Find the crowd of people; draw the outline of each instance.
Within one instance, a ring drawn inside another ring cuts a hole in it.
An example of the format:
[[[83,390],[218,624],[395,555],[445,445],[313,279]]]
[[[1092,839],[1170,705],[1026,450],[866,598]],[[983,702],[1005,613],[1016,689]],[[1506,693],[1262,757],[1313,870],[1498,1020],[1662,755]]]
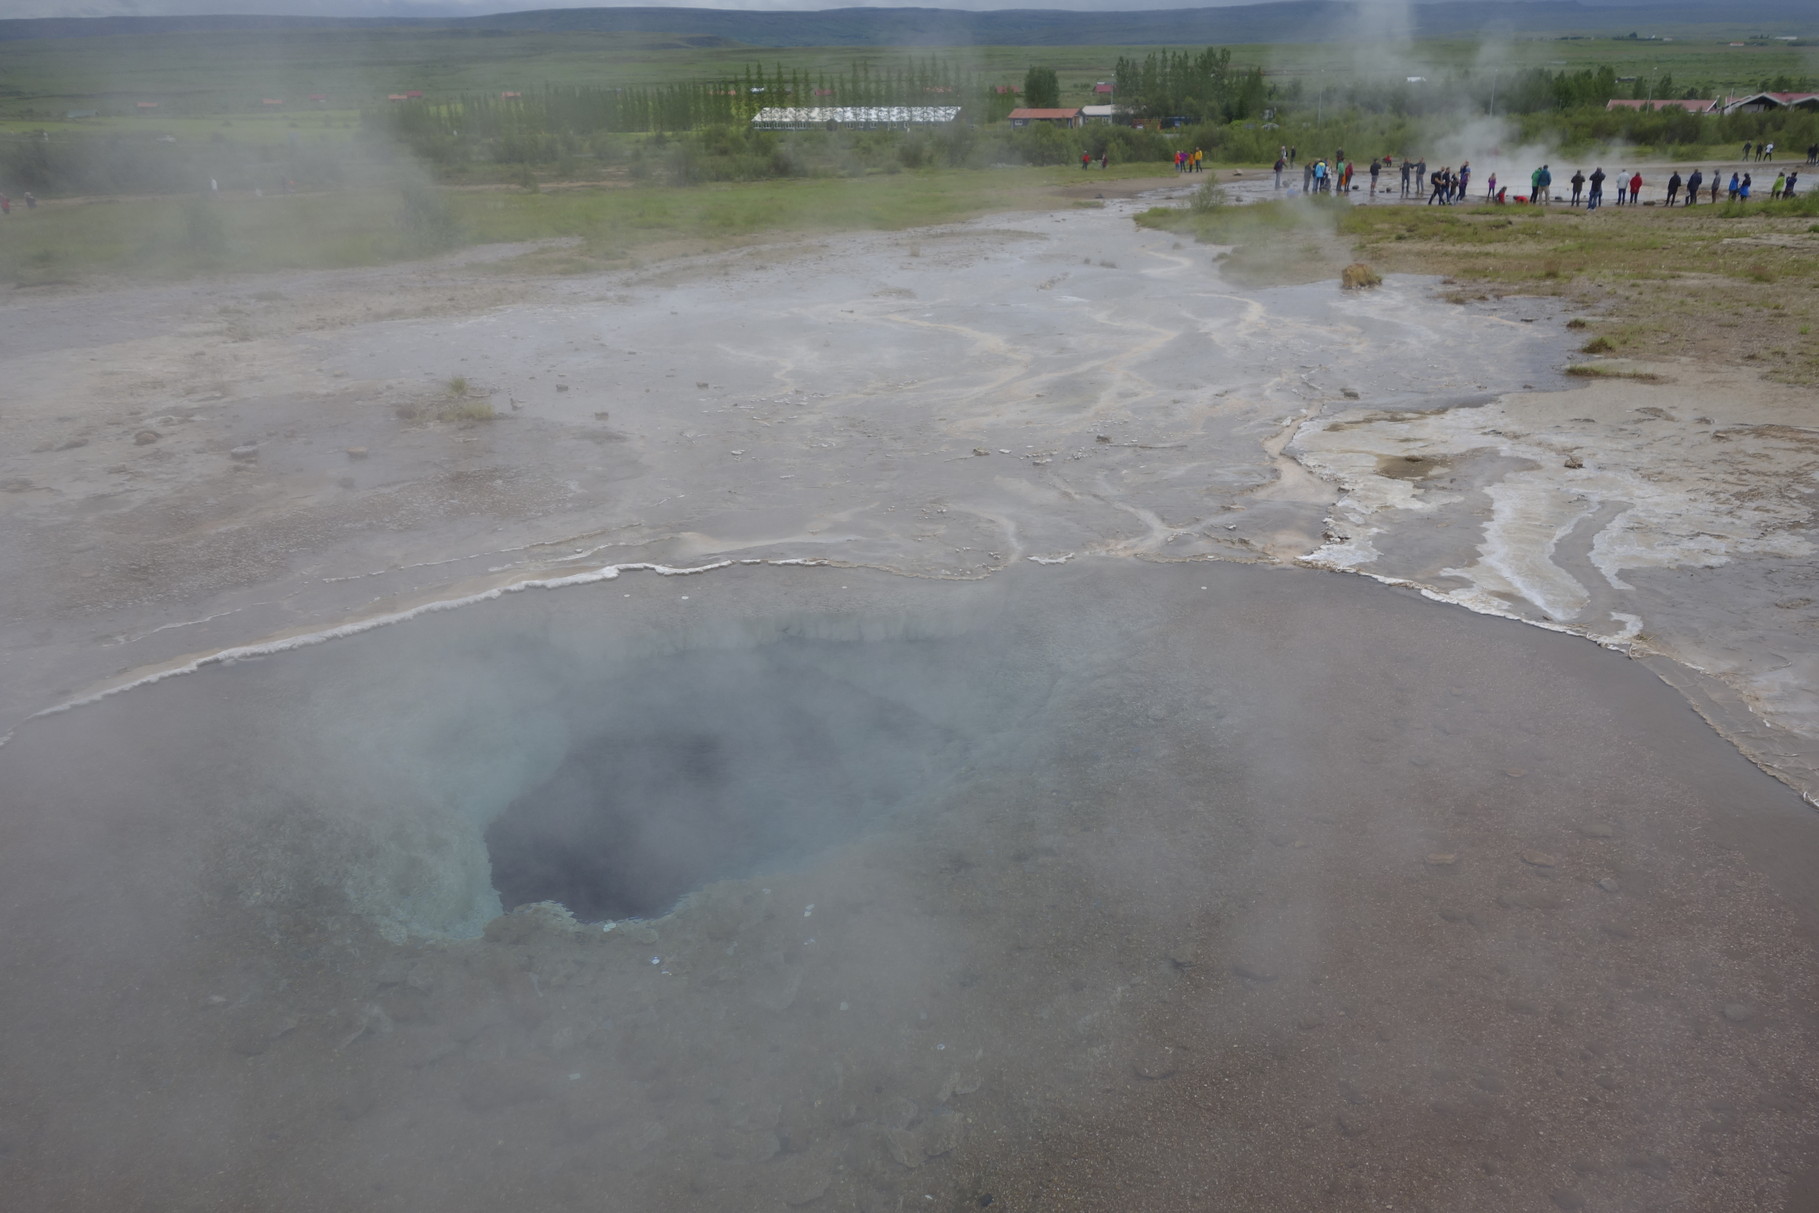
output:
[[[1470,161],[1429,171],[1425,159],[1404,158],[1399,163],[1400,199],[1426,197],[1426,205],[1454,205],[1467,200],[1472,171]],[[1755,188],[1750,171],[1733,171],[1727,184],[1716,167],[1709,176],[1696,167],[1683,177],[1677,168],[1664,183],[1664,206],[1694,206],[1706,190],[1712,204],[1722,195],[1734,202],[1748,202]],[[1615,181],[1614,205],[1643,205],[1641,195],[1645,182],[1640,170],[1609,175],[1599,165],[1589,175],[1577,168],[1569,179],[1570,193],[1566,205],[1594,210],[1604,204],[1606,182]],[[1356,167],[1340,148],[1331,159],[1315,158],[1303,164],[1302,192],[1309,194],[1349,193],[1362,187],[1353,184]],[[1546,206],[1556,201],[1551,167],[1545,163],[1531,172],[1527,194],[1517,193],[1515,203]],[[1799,169],[1778,172],[1770,188],[1769,199],[1795,198],[1800,176]],[[1373,158],[1366,167],[1371,198],[1377,196],[1381,174],[1399,167],[1395,157]],[[1500,184],[1494,171],[1488,177],[1483,201],[1495,204],[1509,204],[1509,183]],[[1283,146],[1274,165],[1275,187],[1282,188],[1284,169],[1292,168],[1298,158],[1296,148]],[[1744,160],[1773,160],[1774,143],[1744,144]],[[1809,148],[1807,164],[1819,164],[1819,143]]]

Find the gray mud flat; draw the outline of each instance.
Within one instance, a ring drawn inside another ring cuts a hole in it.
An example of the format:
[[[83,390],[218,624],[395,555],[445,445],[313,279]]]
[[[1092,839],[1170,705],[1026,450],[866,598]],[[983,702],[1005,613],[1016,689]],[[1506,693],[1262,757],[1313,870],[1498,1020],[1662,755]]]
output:
[[[1798,1209],[1819,1123],[1819,817],[1715,735],[1670,687],[1618,653],[1330,572],[1097,559],[959,583],[846,569],[745,567],[520,594],[299,651],[203,670],[26,725],[0,753],[0,873],[8,929],[0,939],[0,1189],[9,1208],[259,1210],[1269,1209]],[[647,864],[718,847],[674,911],[604,930],[540,905],[500,915],[485,848],[488,825],[577,762],[603,763],[616,829],[637,833]],[[676,754],[637,754],[679,712],[695,723]],[[688,772],[695,807],[654,794],[663,763]]]

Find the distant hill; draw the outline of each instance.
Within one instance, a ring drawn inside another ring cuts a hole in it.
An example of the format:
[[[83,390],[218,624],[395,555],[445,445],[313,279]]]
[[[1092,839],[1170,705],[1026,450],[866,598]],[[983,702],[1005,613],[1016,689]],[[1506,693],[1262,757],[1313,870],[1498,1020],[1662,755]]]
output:
[[[966,11],[924,8],[849,8],[814,11],[763,12],[704,8],[601,8],[544,10],[459,18],[342,18],[247,16],[48,18],[0,20],[0,39],[55,38],[129,34],[392,27],[541,32],[600,32],[667,35],[768,47],[863,46],[1240,44],[1330,41],[1355,36],[1359,14],[1379,7],[1335,0],[1282,0],[1272,3],[1213,8],[1091,12],[1046,10]],[[1484,32],[1648,32],[1680,26],[1793,23],[1785,32],[1819,36],[1819,11],[1812,0],[1755,0],[1744,9],[1718,9],[1707,0],[1670,0],[1647,4],[1589,4],[1568,0],[1466,0],[1411,5],[1408,10],[1415,37],[1441,37]]]

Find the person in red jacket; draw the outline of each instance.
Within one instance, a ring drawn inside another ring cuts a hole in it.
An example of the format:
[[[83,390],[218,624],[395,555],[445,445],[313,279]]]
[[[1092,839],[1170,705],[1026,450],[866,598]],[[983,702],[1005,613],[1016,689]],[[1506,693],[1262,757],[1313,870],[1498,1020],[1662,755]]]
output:
[[[1629,201],[1632,206],[1636,204],[1643,181],[1639,170],[1629,179]]]

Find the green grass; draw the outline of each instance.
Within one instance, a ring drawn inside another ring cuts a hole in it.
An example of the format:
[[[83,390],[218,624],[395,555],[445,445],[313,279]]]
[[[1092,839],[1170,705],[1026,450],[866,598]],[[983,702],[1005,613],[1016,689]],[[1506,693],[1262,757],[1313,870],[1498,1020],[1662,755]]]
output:
[[[1244,285],[1337,278],[1346,262],[1358,257],[1377,270],[1442,276],[1445,297],[1462,305],[1514,294],[1557,296],[1598,317],[1568,327],[1599,330],[1581,346],[1584,353],[1618,354],[1634,359],[1679,358],[1748,365],[1784,382],[1819,385],[1819,349],[1807,338],[1819,318],[1819,223],[1818,193],[1790,201],[1677,208],[1606,207],[1593,214],[1571,208],[1364,206],[1286,199],[1239,207],[1157,208],[1138,216],[1138,223],[1235,249],[1220,263],[1220,274]],[[1654,372],[1583,363],[1569,374],[1634,378]]]
[[[580,246],[544,254],[516,268],[582,270],[681,251],[704,250],[765,239],[867,229],[895,230],[949,222],[993,211],[1050,209],[1077,204],[1081,194],[1107,182],[1155,175],[1153,165],[1114,166],[1107,174],[1054,167],[911,172],[844,178],[776,180],[713,186],[591,188],[527,192],[510,189],[351,190],[328,194],[269,197],[165,198],[44,204],[29,213],[16,208],[0,246],[0,281],[28,286],[93,280],[176,278],[206,273],[349,267],[401,261],[451,247],[578,237]]]
[[[1621,379],[1656,383],[1665,381],[1665,377],[1657,373],[1611,366],[1603,364],[1574,364],[1566,367],[1564,373],[1570,376],[1597,379]]]
[[[833,75],[861,62],[874,68],[934,54],[1012,84],[1034,63],[1055,67],[1064,102],[1081,103],[1121,56],[1141,57],[1153,47],[1089,46],[918,48],[690,46],[662,35],[589,32],[477,34],[468,30],[374,29],[263,33],[243,31],[0,41],[0,115],[96,108],[95,100],[160,99],[162,114],[254,114],[262,97],[284,98],[292,110],[306,106],[308,93],[326,93],[340,110],[377,100],[387,93],[418,89],[430,94],[536,89],[548,85],[632,85],[738,76],[752,62]],[[1498,44],[1494,70],[1510,72],[1539,65],[1558,71],[1611,63],[1623,75],[1658,76],[1666,70],[1684,85],[1750,88],[1766,76],[1811,74],[1810,49],[1767,43],[1734,48],[1724,44],[1750,33],[1743,25],[1721,21],[1684,30],[1674,43],[1528,35]],[[1348,42],[1240,46],[1236,59],[1261,64],[1278,80],[1342,83],[1365,76],[1400,80],[1407,59],[1431,76],[1485,70],[1479,39],[1426,40],[1390,59]]]

